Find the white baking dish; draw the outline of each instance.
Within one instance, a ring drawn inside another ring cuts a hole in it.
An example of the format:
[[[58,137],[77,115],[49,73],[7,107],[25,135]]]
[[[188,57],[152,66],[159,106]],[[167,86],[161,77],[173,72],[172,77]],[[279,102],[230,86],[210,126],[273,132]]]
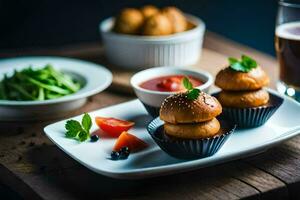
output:
[[[205,23],[200,19],[190,15],[186,15],[187,19],[195,25],[195,28],[187,31],[166,36],[150,36],[130,35],[115,33],[111,31],[114,23],[114,18],[109,18],[101,22],[99,27],[103,42],[106,56],[112,64],[125,68],[136,69],[141,69],[156,66],[187,66],[195,64],[199,59],[201,54],[203,38],[205,30]]]

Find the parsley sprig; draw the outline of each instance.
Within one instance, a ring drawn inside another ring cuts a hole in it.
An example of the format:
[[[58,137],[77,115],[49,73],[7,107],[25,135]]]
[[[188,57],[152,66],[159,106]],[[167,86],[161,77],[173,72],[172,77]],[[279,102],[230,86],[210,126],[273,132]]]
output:
[[[187,98],[190,100],[194,100],[198,98],[200,94],[201,91],[198,89],[193,87],[192,83],[189,81],[188,77],[184,77],[182,83],[183,81],[183,85],[187,90]]]
[[[244,55],[242,55],[241,58],[241,60],[239,60],[235,58],[229,57],[228,60],[230,64],[231,69],[236,70],[234,71],[248,72],[252,70],[252,69],[257,67],[257,62],[253,59],[248,56]]]
[[[86,140],[90,137],[90,129],[92,125],[92,121],[90,115],[86,113],[85,113],[82,119],[81,124],[79,121],[73,120],[68,120],[65,125],[66,130],[65,136],[68,138],[72,138],[82,142]]]

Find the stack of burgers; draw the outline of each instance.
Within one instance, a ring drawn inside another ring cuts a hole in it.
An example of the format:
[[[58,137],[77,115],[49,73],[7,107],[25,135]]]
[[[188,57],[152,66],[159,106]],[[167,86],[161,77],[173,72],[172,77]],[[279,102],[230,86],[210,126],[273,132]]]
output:
[[[222,107],[218,100],[214,97],[201,91],[197,88],[193,88],[192,84],[186,76],[183,80],[183,84],[187,91],[186,92],[174,94],[165,99],[160,108],[160,119],[153,120],[148,126],[148,131],[154,140],[165,152],[174,157],[182,159],[192,159],[210,156],[216,153],[235,130],[235,125],[227,122],[223,120],[221,124],[216,117],[222,113]]]
[[[279,98],[263,88],[269,84],[269,78],[262,68],[258,65],[256,61],[248,56],[242,54],[241,59],[229,58],[229,66],[221,70],[216,77],[215,84],[223,90],[216,95],[223,108],[223,116],[227,119],[236,124],[240,128],[249,128],[261,126],[267,121],[283,102],[282,98]]]
[[[217,75],[215,84],[223,90],[220,93],[218,99],[224,107],[246,108],[255,107],[261,106],[267,104],[269,100],[269,95],[267,91],[262,88],[269,83],[269,79],[265,72],[258,66],[247,72],[236,71],[230,67],[228,67],[220,71]]]
[[[181,93],[173,95],[167,98],[163,103],[160,110],[160,119],[164,121],[164,130],[166,135],[172,138],[183,139],[202,139],[214,137],[214,136],[219,134],[220,127],[220,123],[215,117],[222,113],[222,108],[220,104],[216,98],[202,92],[201,91],[199,95],[195,100],[191,100],[187,97],[187,93]]]

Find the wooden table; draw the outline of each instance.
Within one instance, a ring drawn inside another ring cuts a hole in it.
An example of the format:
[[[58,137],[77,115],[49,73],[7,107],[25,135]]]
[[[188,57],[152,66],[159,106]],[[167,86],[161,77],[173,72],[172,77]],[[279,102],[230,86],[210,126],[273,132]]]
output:
[[[0,123],[0,182],[6,185],[25,199],[69,199],[96,198],[100,199],[109,198],[133,198],[156,199],[170,198],[175,199],[236,199],[240,198],[267,199],[300,199],[300,136],[290,140],[262,154],[244,159],[223,164],[186,173],[143,180],[116,180],[99,175],[87,169],[69,157],[50,142],[43,133],[43,127],[53,121],[44,122],[17,123]],[[277,77],[277,64],[274,58],[257,51],[228,40],[212,33],[207,33],[204,45],[206,53],[212,51],[223,57],[221,63],[226,61],[224,55],[238,57],[242,53],[252,56],[262,65],[272,78],[272,87]],[[89,44],[85,45],[44,50],[11,52],[0,52],[0,57],[6,57],[14,55],[55,55],[76,57],[102,63],[102,49],[99,44]],[[115,85],[109,90],[90,98],[89,103],[81,109],[69,114],[73,115],[133,99],[135,96],[117,93]],[[214,74],[221,66],[207,66]]]

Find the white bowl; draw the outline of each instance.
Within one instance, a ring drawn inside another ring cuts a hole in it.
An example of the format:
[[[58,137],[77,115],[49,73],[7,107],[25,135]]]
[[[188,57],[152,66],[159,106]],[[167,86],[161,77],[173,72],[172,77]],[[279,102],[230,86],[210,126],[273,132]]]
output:
[[[105,54],[111,63],[124,68],[137,69],[141,69],[156,66],[187,66],[195,64],[198,60],[201,54],[204,33],[205,31],[205,23],[200,19],[190,15],[186,15],[187,19],[191,22],[196,25],[196,27],[187,31],[166,36],[142,36],[122,34],[115,33],[111,31],[114,24],[114,18],[109,18],[100,23],[99,27],[104,46]]]
[[[140,87],[140,84],[150,79],[162,76],[173,75],[189,75],[199,79],[205,83],[197,87],[199,89],[204,92],[209,92],[210,87],[214,81],[213,77],[210,73],[205,71],[192,68],[175,67],[171,66],[166,66],[164,67],[160,67],[148,69],[139,72],[133,75],[130,81],[132,87],[133,87],[136,94],[140,101],[142,102],[149,113],[151,115],[154,117],[158,115],[158,111],[164,99],[171,95],[177,92],[163,92],[150,90]]]
[[[59,57],[44,57],[24,57],[5,59],[0,60],[0,81],[6,72],[9,75],[13,73],[14,69],[18,71],[29,66],[36,68],[41,68],[48,64],[52,64],[54,68],[58,69],[76,78],[80,81],[84,83],[84,85],[80,90],[73,94],[67,95],[63,97],[55,99],[39,101],[22,101],[0,100],[0,121],[31,120],[41,120],[55,118],[64,116],[70,111],[78,108],[85,104],[87,97],[99,93],[108,87],[112,81],[112,76],[111,72],[102,66],[88,62],[75,59]]]

